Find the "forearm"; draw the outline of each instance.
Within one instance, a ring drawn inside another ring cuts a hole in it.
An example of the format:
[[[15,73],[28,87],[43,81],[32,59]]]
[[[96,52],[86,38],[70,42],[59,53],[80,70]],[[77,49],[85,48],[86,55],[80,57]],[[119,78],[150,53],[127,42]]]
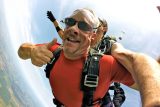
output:
[[[142,103],[143,107],[151,107],[160,106],[160,96],[158,92],[159,92],[160,88],[160,67],[158,63],[152,58],[143,54],[135,53],[126,49],[124,49],[121,45],[117,44],[119,45],[113,45],[112,51],[112,55],[129,71],[132,75],[139,88],[142,99]]]
[[[135,53],[131,51],[124,48],[123,47],[122,45],[118,43],[114,43],[112,46],[111,53],[111,55],[119,61],[132,75],[133,69],[133,65],[132,67],[134,58]]]
[[[160,106],[160,94],[156,92],[159,92],[160,88],[160,67],[158,63],[153,59],[150,57],[143,54],[139,54],[135,56],[135,59],[133,63],[134,72],[133,73],[135,79],[139,87],[142,100],[142,103],[143,107],[156,107]]]
[[[27,59],[31,58],[31,50],[33,49],[34,45],[30,43],[25,43],[23,44],[19,47],[18,52],[19,57],[23,59]]]

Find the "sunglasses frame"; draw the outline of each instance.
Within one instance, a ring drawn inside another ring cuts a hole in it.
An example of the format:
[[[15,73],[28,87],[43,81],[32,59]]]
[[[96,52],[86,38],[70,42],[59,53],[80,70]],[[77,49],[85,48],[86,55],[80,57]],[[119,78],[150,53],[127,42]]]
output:
[[[77,24],[75,23],[78,23],[78,25],[77,25],[79,29],[85,32],[90,31],[91,32],[95,30],[96,28],[97,30],[99,26],[95,28],[93,28],[89,25],[87,25],[89,24],[84,21],[77,21],[73,18],[66,18],[63,20],[60,21],[66,25],[66,26],[71,27]],[[66,22],[70,20],[71,21],[72,19],[72,22],[68,22],[68,23]],[[70,24],[69,25],[69,23],[70,23]],[[86,27],[85,28],[85,26],[86,26]]]

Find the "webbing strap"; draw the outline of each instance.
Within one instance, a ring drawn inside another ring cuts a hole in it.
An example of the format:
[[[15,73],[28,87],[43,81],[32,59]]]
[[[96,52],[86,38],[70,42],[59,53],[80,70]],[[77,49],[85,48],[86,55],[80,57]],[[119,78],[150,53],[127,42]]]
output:
[[[98,54],[91,54],[87,57],[89,58],[86,60],[82,74],[81,87],[82,92],[83,90],[83,98],[82,107],[91,106],[93,106],[93,98],[94,90],[95,92],[97,85],[98,87],[99,75],[99,61],[102,55]]]
[[[46,77],[49,78],[50,77],[50,73],[55,63],[59,57],[60,56],[61,48],[56,49],[53,53],[52,51],[54,57],[53,57],[49,63],[47,63],[47,65],[44,71],[46,72]]]
[[[64,105],[62,103],[55,98],[54,97],[53,102],[56,106],[57,107],[62,107]]]

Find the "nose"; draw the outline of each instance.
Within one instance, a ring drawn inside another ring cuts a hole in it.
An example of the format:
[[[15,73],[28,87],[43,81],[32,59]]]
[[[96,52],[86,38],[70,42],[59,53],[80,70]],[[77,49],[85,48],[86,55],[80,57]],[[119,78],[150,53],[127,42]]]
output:
[[[71,33],[75,35],[78,35],[79,34],[79,30],[77,22],[75,25],[70,27]]]

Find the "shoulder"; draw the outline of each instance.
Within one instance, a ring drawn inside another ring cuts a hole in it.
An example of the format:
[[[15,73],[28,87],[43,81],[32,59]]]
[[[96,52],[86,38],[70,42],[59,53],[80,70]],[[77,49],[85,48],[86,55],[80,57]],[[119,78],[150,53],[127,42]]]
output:
[[[111,55],[103,55],[101,59],[100,60],[100,66],[104,68],[106,68],[106,67],[111,69],[109,70],[116,71],[119,69],[123,69],[124,67]]]
[[[100,66],[103,70],[107,68],[109,70],[113,69],[112,68],[112,64],[113,66],[114,60],[115,60],[113,56],[109,55],[103,55],[102,58],[101,57],[99,64],[100,62]]]
[[[104,63],[106,62],[108,63],[112,63],[116,60],[115,59],[113,56],[109,55],[103,55],[100,61]]]

